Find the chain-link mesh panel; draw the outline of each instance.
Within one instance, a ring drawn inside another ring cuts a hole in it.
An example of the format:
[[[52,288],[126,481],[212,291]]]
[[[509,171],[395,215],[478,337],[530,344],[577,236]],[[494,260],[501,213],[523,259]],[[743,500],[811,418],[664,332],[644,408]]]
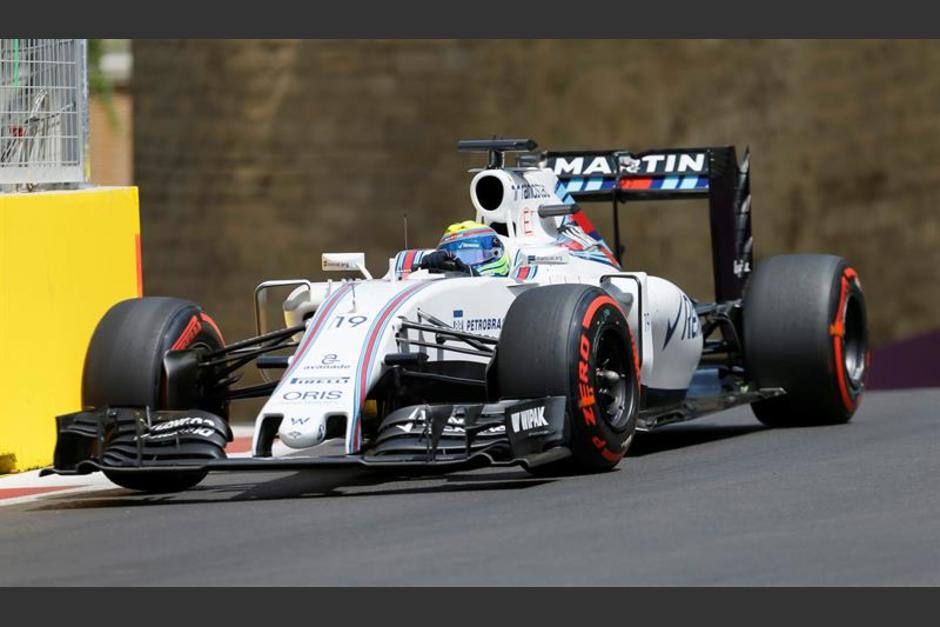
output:
[[[29,186],[39,184],[78,183],[85,181],[84,160],[87,126],[86,40],[77,39],[0,39],[0,185]]]

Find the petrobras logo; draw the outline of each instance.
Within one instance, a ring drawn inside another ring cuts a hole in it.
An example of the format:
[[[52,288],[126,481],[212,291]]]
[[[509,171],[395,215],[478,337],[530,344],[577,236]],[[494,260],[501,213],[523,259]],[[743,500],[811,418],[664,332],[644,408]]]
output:
[[[475,332],[496,331],[501,330],[503,321],[501,318],[492,317],[486,318],[475,318],[463,319],[461,310],[461,317],[454,316],[453,327],[456,331],[471,332]]]
[[[595,155],[587,154],[550,157],[545,163],[558,177],[583,176],[613,176],[618,174],[637,175],[694,174],[705,174],[707,170],[707,160],[705,152],[675,152],[634,155],[627,153],[615,153]]]
[[[510,421],[513,431],[517,433],[543,428],[548,428],[549,426],[544,416],[545,410],[545,406],[540,406],[515,412],[510,414]]]

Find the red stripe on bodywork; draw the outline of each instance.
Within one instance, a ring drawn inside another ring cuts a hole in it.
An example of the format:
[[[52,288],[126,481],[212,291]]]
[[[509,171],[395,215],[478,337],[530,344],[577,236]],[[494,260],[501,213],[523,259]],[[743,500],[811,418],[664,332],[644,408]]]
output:
[[[417,252],[416,250],[411,250],[406,253],[405,258],[403,262],[402,272],[402,276],[407,276],[411,272]]]
[[[423,283],[404,290],[397,296],[383,309],[378,318],[374,328],[367,340],[366,348],[363,360],[363,368],[359,375],[360,379],[360,406],[365,399],[367,392],[365,388],[367,376],[371,363],[371,359],[377,339],[381,334],[390,315],[403,301],[420,288],[427,286]]]
[[[581,210],[577,210],[572,216],[576,224],[581,227],[584,232],[595,239],[601,239],[600,234],[587,215]]]
[[[596,228],[584,212],[580,210],[573,214],[574,221],[589,235],[600,242],[602,238]],[[612,264],[619,268],[619,264],[612,253],[603,243],[599,248]]]
[[[407,288],[397,295],[380,313],[374,327],[367,340],[362,363],[362,370],[358,373],[359,383],[359,412],[363,407],[368,391],[367,386],[368,374],[371,368],[371,364],[376,343],[378,339],[382,334],[390,316],[407,299],[422,288],[427,287],[428,283],[421,282],[413,287]],[[358,450],[360,443],[360,425],[361,421],[358,416],[353,418],[357,421],[354,439],[354,448]]]
[[[650,189],[652,185],[653,179],[651,178],[624,178],[619,180],[619,185],[621,189]]]
[[[335,306],[342,298],[350,287],[349,282],[341,287],[318,309],[313,321],[313,326],[309,333],[307,333],[305,341],[298,349],[292,361],[291,366],[282,377],[281,381],[286,381],[291,374],[295,371],[302,358],[325,321],[329,316]]]

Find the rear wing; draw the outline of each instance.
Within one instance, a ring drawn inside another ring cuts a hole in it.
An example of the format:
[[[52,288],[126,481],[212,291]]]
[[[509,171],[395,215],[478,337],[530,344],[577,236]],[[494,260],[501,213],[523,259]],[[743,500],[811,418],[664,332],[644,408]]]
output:
[[[633,153],[623,150],[545,152],[520,155],[518,166],[540,167],[552,170],[558,179],[556,193],[565,203],[611,201],[613,208],[615,253],[619,262],[622,252],[619,229],[619,206],[625,202],[641,200],[708,199],[716,301],[723,302],[740,299],[753,262],[753,241],[751,229],[749,166],[749,153],[738,163],[734,147],[706,147],[700,148],[665,149]]]

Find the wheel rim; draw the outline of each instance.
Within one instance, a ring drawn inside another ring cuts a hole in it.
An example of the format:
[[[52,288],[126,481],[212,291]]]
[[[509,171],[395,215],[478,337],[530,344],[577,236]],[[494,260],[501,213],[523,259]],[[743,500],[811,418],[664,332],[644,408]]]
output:
[[[594,376],[594,387],[596,391],[596,401],[603,419],[616,431],[622,431],[627,428],[632,413],[634,400],[634,389],[631,384],[627,355],[627,347],[618,333],[611,329],[605,332],[597,346]]]
[[[843,359],[843,366],[848,379],[854,390],[861,387],[864,380],[866,364],[867,342],[863,306],[859,298],[853,294],[847,299],[844,312]]]

